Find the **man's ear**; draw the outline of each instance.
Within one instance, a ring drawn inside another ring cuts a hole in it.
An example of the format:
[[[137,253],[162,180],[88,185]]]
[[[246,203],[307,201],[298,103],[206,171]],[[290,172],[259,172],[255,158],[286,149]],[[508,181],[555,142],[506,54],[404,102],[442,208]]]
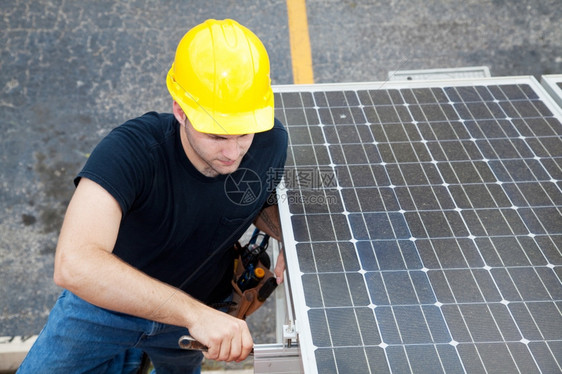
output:
[[[184,124],[186,116],[183,110],[178,103],[174,100],[173,103],[173,113],[176,119],[180,124]]]

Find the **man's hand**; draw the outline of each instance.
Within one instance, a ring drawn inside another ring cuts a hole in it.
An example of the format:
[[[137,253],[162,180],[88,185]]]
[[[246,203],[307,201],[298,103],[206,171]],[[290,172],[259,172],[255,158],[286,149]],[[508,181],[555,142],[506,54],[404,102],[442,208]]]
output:
[[[276,276],[277,283],[278,285],[284,282],[285,261],[283,251],[284,250],[281,250],[278,255],[274,270],[274,273]]]
[[[203,353],[206,358],[218,361],[233,361],[240,362],[246,359],[253,347],[253,340],[245,321],[205,306],[204,305],[201,313],[198,313],[198,317],[191,326],[187,326],[191,336],[201,343],[208,347],[208,351]]]

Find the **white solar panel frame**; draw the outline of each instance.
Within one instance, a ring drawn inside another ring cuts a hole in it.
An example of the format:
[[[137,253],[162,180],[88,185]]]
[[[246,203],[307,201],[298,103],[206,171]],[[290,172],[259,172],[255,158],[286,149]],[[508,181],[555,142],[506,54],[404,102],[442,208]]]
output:
[[[531,86],[539,97],[555,116],[562,120],[562,109],[534,77],[530,76],[515,76],[511,77],[472,78],[448,80],[402,81],[369,82],[301,85],[278,85],[273,87],[274,93],[293,92],[348,91],[388,89],[437,88],[471,86],[485,85],[524,84]],[[314,374],[318,371],[308,316],[308,307],[305,300],[302,278],[303,272],[301,272],[297,256],[296,246],[297,242],[294,237],[286,190],[282,185],[278,190],[279,198],[279,208],[283,232],[284,250],[286,254],[286,260],[288,280],[292,291],[293,301],[295,311],[296,325],[303,362],[303,366],[305,374]]]
[[[551,75],[543,75],[541,78],[541,83],[546,90],[553,98],[557,102],[560,107],[562,107],[562,90],[558,84],[562,84],[562,74],[553,74]]]

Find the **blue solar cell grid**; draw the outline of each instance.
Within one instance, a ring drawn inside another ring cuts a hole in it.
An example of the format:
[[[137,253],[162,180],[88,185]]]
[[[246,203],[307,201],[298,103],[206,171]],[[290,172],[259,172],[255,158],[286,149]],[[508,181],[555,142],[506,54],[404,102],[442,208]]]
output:
[[[285,244],[305,372],[332,373],[556,373],[562,371],[562,128],[560,111],[549,100],[533,78],[510,80],[484,80],[476,84],[450,82],[425,86],[419,82],[402,85],[313,86],[280,90],[276,94],[276,115],[288,128],[290,143],[281,207]]]

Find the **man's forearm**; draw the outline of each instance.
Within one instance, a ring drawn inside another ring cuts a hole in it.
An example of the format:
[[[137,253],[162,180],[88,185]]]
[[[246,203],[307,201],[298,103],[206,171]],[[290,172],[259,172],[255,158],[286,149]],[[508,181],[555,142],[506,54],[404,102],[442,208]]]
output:
[[[261,211],[254,221],[254,225],[261,231],[267,234],[271,237],[279,241],[282,241],[282,235],[279,212],[277,205],[273,205],[265,208]]]
[[[88,302],[103,308],[144,318],[164,323],[187,327],[195,322],[189,318],[197,314],[187,312],[206,307],[178,289],[150,277],[120,260],[117,256],[100,249],[90,248],[77,251],[64,251],[64,255],[58,255],[55,270],[55,282],[60,286],[67,289]]]
[[[191,335],[210,349],[204,355],[211,359],[229,361],[239,361],[245,359],[254,345],[247,326],[244,321],[206,306],[182,291],[150,277],[122,261],[112,254],[102,250],[92,248],[81,253],[88,256],[87,260],[72,256],[57,265],[66,266],[73,263],[74,270],[62,275],[65,271],[55,271],[57,284],[70,290],[80,297],[93,304],[103,308],[147,319],[188,328]],[[226,344],[232,348],[223,349]]]
[[[197,307],[196,301],[175,288],[148,276],[124,262],[112,253],[121,219],[121,210],[116,200],[104,189],[93,181],[82,178],[68,207],[60,234],[55,257],[54,279],[56,284],[69,290],[92,304],[108,309],[175,325],[186,326],[193,321],[186,321],[186,313],[178,314],[179,308],[175,311],[170,310],[177,304],[182,304],[180,308]],[[176,303],[164,302],[174,297]]]

